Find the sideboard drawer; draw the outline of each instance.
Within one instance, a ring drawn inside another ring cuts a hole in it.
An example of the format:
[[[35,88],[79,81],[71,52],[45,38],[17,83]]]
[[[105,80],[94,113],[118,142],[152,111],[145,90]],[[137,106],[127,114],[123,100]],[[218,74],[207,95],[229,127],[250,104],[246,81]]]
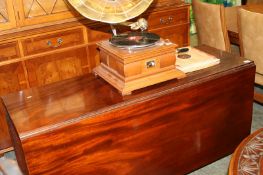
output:
[[[84,43],[84,39],[83,28],[77,28],[69,30],[61,31],[49,34],[33,36],[33,37],[22,40],[22,43],[25,55],[30,55],[39,53],[58,49],[72,46],[82,44]]]
[[[3,61],[4,61],[20,57],[20,54],[18,45],[16,41],[12,41],[14,42],[1,43],[0,46],[0,62]]]
[[[188,9],[189,8],[185,7],[183,8],[182,8],[164,11],[153,13],[148,16],[148,25],[150,30],[152,29],[164,27],[180,24],[186,23],[189,22],[189,18]]]

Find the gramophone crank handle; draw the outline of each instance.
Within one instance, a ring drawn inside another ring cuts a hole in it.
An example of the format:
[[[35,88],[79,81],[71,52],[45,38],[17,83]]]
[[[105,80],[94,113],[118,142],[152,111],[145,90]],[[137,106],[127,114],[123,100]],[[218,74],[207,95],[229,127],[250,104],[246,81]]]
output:
[[[111,24],[110,27],[111,25],[111,29],[114,36],[117,36],[117,31],[115,27]]]
[[[147,30],[148,26],[148,22],[143,18],[138,19],[136,22],[123,22],[118,24],[125,26],[129,26],[132,30],[136,30],[141,29],[142,31]]]

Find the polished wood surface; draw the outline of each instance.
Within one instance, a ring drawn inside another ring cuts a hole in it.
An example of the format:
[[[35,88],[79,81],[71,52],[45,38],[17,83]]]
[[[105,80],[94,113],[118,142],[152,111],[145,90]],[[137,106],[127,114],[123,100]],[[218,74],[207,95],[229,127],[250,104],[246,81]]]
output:
[[[20,57],[20,53],[18,45],[19,44],[15,41],[11,42],[7,42],[0,44],[0,62],[3,61],[10,60],[15,58],[19,58]]]
[[[66,79],[86,74],[90,72],[89,69],[88,61],[87,59],[86,48],[82,48],[78,49],[71,50],[62,53],[54,54],[37,58],[24,61],[27,69],[28,79],[31,88],[32,87],[37,86],[41,86]]]
[[[262,144],[263,134],[263,128],[261,128],[251,134],[242,141],[236,149],[231,158],[229,169],[229,175],[240,175],[253,174],[262,175],[263,166],[262,155],[262,151],[261,151],[263,148]]]
[[[164,39],[167,39],[175,43],[180,47],[187,46],[189,46],[190,42],[190,38],[188,37],[187,36],[190,31],[190,20],[189,22],[190,16],[190,12],[189,7],[177,7],[179,8],[163,11],[161,11],[157,13],[151,13],[146,19],[148,20],[149,26],[149,31],[157,34]]]
[[[9,134],[6,118],[7,112],[3,104],[2,100],[0,100],[0,139],[1,137],[0,141],[0,145],[4,145],[2,146],[8,148],[11,144],[11,140],[9,136]],[[2,152],[0,150],[0,156]],[[7,150],[5,151],[9,151],[11,150]]]
[[[0,71],[0,95],[21,90],[27,88],[26,77],[23,75],[25,75],[22,63],[12,63],[14,64],[10,64],[3,66],[1,66]]]
[[[4,83],[0,82],[0,88],[5,94],[22,89],[46,84],[82,75],[87,72],[91,72],[93,68],[97,66],[100,61],[98,49],[96,43],[103,39],[108,39],[111,35],[110,25],[108,25],[80,18],[79,15],[72,14],[72,9],[68,9],[63,0],[43,2],[45,1],[32,1],[32,6],[28,6],[29,0],[23,0],[19,1],[6,1],[8,5],[13,12],[7,13],[11,22],[12,15],[14,16],[13,25],[6,28],[0,24],[0,69],[5,70],[14,70],[6,67],[15,67],[14,65],[22,66],[23,71],[23,75],[19,73],[18,79],[24,79],[18,83],[17,78],[17,72],[14,72],[11,78],[3,78]],[[164,38],[169,39],[181,46],[189,45],[189,29],[190,23],[188,18],[190,5],[180,1],[166,0],[156,0],[150,7],[141,17],[150,18],[149,23],[154,23],[155,27],[150,26],[150,31],[158,33]],[[177,20],[168,25],[162,20],[171,19],[171,17]],[[9,71],[6,71],[8,75],[0,74],[4,77],[10,77]],[[13,81],[6,88],[6,81]],[[0,144],[0,150],[7,148]],[[120,32],[130,30],[126,28],[119,31]],[[173,14],[170,12],[178,12],[178,14]],[[158,17],[153,19],[152,15]],[[5,2],[5,0],[0,0],[0,2]],[[54,2],[53,7],[50,6]]]
[[[157,34],[161,37],[165,39],[167,39],[181,47],[190,45],[190,39],[189,35],[190,29],[190,20],[189,22],[190,16],[190,6],[187,6],[187,4],[183,6],[178,6],[177,8],[169,9],[166,7],[173,6],[173,4],[167,4],[165,8],[166,8],[166,10],[155,12],[143,14],[141,17],[143,17],[147,19],[149,26],[149,31]],[[175,4],[178,1],[174,1]],[[166,3],[169,2],[168,0]],[[155,5],[158,6],[159,4]]]
[[[149,25],[149,29],[161,28],[169,26],[171,26],[188,23],[189,13],[188,9],[183,7],[181,8],[174,9],[163,11],[158,12],[160,13],[154,13],[150,14],[147,18],[149,20],[148,25]]]
[[[100,78],[95,78],[91,75],[76,78],[4,96],[3,99],[9,113],[8,119],[17,156],[20,157],[19,163],[25,174],[131,174],[157,175],[170,174],[184,174],[207,164],[233,152],[236,147],[250,132],[252,112],[255,66],[253,62],[245,63],[243,59],[225,52],[219,51],[204,46],[200,49],[221,58],[221,63],[215,66],[188,74],[186,78],[178,80],[173,80],[135,91],[129,96],[121,96],[118,91]]]

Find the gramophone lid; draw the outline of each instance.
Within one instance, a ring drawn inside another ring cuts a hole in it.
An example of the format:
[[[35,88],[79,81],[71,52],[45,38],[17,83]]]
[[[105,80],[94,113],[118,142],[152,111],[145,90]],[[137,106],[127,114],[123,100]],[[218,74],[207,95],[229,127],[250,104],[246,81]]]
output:
[[[149,7],[153,0],[68,0],[71,5],[81,14],[85,17],[90,19],[92,20],[99,21],[107,23],[118,23],[126,21],[137,16],[141,14]]]

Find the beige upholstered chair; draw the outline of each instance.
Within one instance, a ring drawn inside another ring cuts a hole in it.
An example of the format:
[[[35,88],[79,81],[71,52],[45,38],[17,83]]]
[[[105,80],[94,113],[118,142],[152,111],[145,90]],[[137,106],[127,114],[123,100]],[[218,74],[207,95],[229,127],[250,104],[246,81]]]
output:
[[[241,56],[254,61],[256,66],[256,70],[255,81],[256,84],[263,85],[263,14],[259,13],[251,12],[241,8],[239,10],[238,16],[238,20],[239,36],[240,40]],[[255,93],[254,97],[256,101],[263,102],[263,95],[255,92]]]
[[[226,7],[225,10],[225,18],[227,30],[231,31],[232,32],[238,33],[237,17],[238,8],[240,8],[240,6],[234,6],[230,7]]]
[[[195,17],[198,40],[199,45],[205,44],[206,45],[222,50],[230,52],[230,42],[228,36],[225,22],[224,7],[221,5],[210,4],[202,2],[198,0],[193,0],[192,4],[193,6],[194,17]]]

